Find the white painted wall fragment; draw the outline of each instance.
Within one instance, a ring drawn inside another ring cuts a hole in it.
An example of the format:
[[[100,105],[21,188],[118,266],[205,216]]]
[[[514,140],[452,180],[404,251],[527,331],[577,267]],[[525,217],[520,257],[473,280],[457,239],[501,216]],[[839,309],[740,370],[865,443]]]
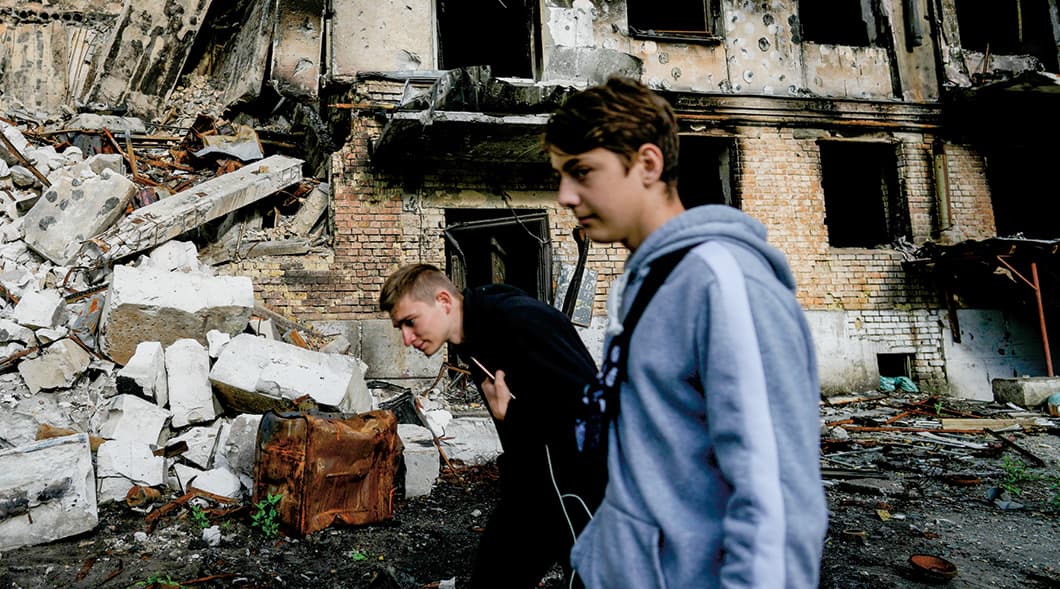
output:
[[[178,340],[166,348],[165,352],[170,408],[173,413],[171,424],[173,428],[180,428],[192,424],[212,421],[223,411],[214,396],[209,382],[210,362],[208,351],[194,339],[186,338]]]
[[[119,265],[114,268],[101,319],[101,347],[117,363],[124,364],[128,362],[140,342],[155,340],[166,346],[179,339],[191,338],[205,345],[207,331],[214,329],[231,334],[239,333],[245,328],[254,305],[253,285],[251,279],[245,276],[208,276],[192,273],[170,272]]]
[[[317,352],[282,342],[244,333],[235,336],[223,350],[210,372],[210,380],[227,404],[238,411],[255,412],[281,404],[283,400],[293,400],[308,394],[318,404],[335,408],[342,412],[360,413],[371,409],[371,396],[364,380],[363,371],[357,359],[350,356]]]
[[[138,442],[149,445],[158,445],[165,422],[172,416],[171,412],[151,402],[134,395],[124,394],[112,398],[103,409],[105,418],[100,428],[100,435],[105,438]]]
[[[165,357],[162,343],[155,341],[145,341],[137,344],[133,355],[125,366],[118,371],[116,378],[116,386],[118,391],[123,394],[137,395],[155,402],[158,406],[163,407],[168,404],[168,385],[165,364]]]
[[[5,506],[4,516],[0,518],[0,551],[52,541],[92,530],[98,523],[97,501],[94,472],[88,434],[77,434],[42,441],[0,452],[0,504]]]
[[[124,500],[130,488],[135,485],[154,487],[165,483],[165,457],[155,455],[147,444],[134,440],[110,440],[102,444],[97,451],[98,479],[98,499],[100,503]]]
[[[500,455],[501,451],[500,441],[491,417],[459,417],[453,419],[446,427],[445,437],[439,441],[447,457],[451,460],[460,460],[467,464],[483,464],[495,459]]]
[[[406,498],[425,496],[429,494],[438,478],[440,466],[440,456],[430,431],[426,428],[412,424],[402,424],[397,425],[399,437],[403,444],[403,456],[406,469],[404,482],[405,494]]]
[[[85,350],[71,340],[65,339],[50,345],[40,357],[26,360],[19,363],[18,370],[27,385],[33,393],[48,389],[67,388],[73,385],[76,380],[89,366],[92,358]]]
[[[23,326],[35,329],[44,328],[52,328],[60,324],[65,308],[65,303],[59,291],[52,289],[39,290],[27,289],[15,307],[13,317],[16,322]]]

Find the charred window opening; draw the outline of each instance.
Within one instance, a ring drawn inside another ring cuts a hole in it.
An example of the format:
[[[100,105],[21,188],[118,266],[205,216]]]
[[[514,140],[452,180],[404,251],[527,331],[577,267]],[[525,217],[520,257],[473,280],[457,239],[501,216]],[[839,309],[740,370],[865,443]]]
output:
[[[680,135],[679,164],[680,174],[678,184],[678,191],[683,205],[687,209],[706,204],[722,204],[740,208],[739,196],[733,191],[732,168],[734,142],[729,139],[691,135]]]
[[[1052,210],[1055,193],[1047,188],[1052,181],[1052,171],[1057,161],[1057,150],[1034,148],[1028,146],[1008,145],[989,154],[986,159],[986,172],[991,194],[997,234],[1001,236],[1021,236],[1033,239],[1055,239],[1060,237],[1060,229],[1057,225],[1055,216],[1044,212]]]
[[[533,78],[534,74],[534,56],[538,54],[532,22],[536,22],[535,1],[528,0],[438,0],[439,60],[441,69],[454,69],[471,66],[490,66],[492,75],[499,77]]]
[[[903,377],[912,378],[912,371],[914,355],[909,353],[882,353],[877,355],[877,364],[880,376],[887,377]]]
[[[1051,72],[1058,72],[1057,43],[1054,36],[1050,4],[1049,0],[997,0],[986,7],[980,0],[956,0],[956,10],[962,48],[985,53],[1008,55],[1031,55],[1039,59],[1044,67]]]
[[[461,288],[497,283],[512,285],[545,302],[551,301],[551,251],[547,213],[539,210],[483,209],[447,209],[445,213],[445,227],[447,272],[457,286]]]
[[[803,40],[811,43],[865,47],[872,45],[875,40],[875,20],[872,9],[872,0],[799,0],[798,5],[800,27]]]
[[[682,39],[715,39],[717,35],[715,24],[718,18],[718,6],[716,0],[677,0],[667,3],[665,10],[660,9],[659,3],[649,0],[627,0],[627,22],[630,34],[635,36]]]
[[[908,237],[910,231],[908,218],[897,175],[897,154],[894,146],[887,143],[863,143],[844,141],[820,142],[822,185],[824,193],[829,244],[833,247],[872,247],[889,244],[901,237]]]

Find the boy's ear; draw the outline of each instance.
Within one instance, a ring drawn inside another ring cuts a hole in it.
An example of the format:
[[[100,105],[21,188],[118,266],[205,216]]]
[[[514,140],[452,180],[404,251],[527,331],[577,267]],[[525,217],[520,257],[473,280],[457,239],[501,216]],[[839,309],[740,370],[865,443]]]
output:
[[[651,185],[660,180],[664,167],[664,158],[660,148],[656,145],[652,143],[645,143],[638,149],[637,156],[642,165],[642,175],[645,186]]]
[[[453,301],[453,295],[447,290],[443,288],[436,292],[434,300],[439,304],[441,304],[446,311],[451,310]]]

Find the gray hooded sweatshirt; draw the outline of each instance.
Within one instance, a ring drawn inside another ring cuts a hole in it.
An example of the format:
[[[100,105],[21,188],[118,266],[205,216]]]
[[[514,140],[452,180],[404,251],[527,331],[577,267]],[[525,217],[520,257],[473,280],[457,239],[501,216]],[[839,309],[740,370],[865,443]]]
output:
[[[689,209],[654,232],[627,261],[624,275],[613,285],[609,301],[609,343],[655,258],[686,245],[707,243],[688,252],[652,299],[632,334],[626,380],[621,384],[619,414],[610,427],[608,451],[609,478],[605,500],[572,549],[572,563],[588,589],[622,589],[738,587],[817,588],[828,513],[819,468],[819,385],[813,342],[803,312],[795,297],[793,277],[782,252],[767,244],[765,226],[738,210],[718,204]]]

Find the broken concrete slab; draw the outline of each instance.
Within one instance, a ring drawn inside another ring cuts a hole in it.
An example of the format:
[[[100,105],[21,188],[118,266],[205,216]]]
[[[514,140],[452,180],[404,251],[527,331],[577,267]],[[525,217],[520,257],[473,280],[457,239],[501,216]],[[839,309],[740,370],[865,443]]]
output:
[[[210,359],[207,350],[194,339],[184,338],[176,341],[165,349],[165,356],[169,396],[169,406],[173,414],[171,425],[175,428],[181,428],[193,424],[213,421],[224,411],[214,397],[209,378],[210,370]]]
[[[310,231],[323,216],[327,209],[330,198],[330,188],[326,182],[316,185],[305,199],[289,225],[289,229],[293,234],[304,237],[308,235]]]
[[[84,240],[98,234],[112,225],[125,210],[137,190],[136,185],[124,176],[105,169],[101,175],[87,178],[64,176],[57,178],[25,216],[24,227],[24,238],[28,246],[34,251],[57,265],[68,266],[77,256]]]
[[[169,272],[119,265],[114,268],[101,320],[101,348],[115,363],[126,364],[140,342],[155,340],[166,346],[181,338],[191,338],[205,345],[207,332],[215,329],[232,335],[245,329],[254,305],[252,280],[244,276],[209,276],[193,273]]]
[[[451,460],[459,460],[466,464],[478,465],[487,463],[497,458],[502,451],[499,438],[492,417],[456,417],[447,424],[444,437],[439,440],[441,446],[447,457]]]
[[[273,40],[272,61],[270,69],[272,80],[282,94],[308,99],[315,99],[319,93],[320,73],[320,58],[322,53],[323,31],[323,20],[326,10],[324,0],[278,0]]]
[[[210,469],[213,465],[214,453],[222,423],[219,421],[208,425],[190,428],[180,435],[170,439],[168,445],[184,441],[188,449],[179,456],[200,469]]]
[[[89,70],[83,102],[97,102],[109,105],[127,105],[134,114],[152,114],[169,96],[176,84],[212,0],[172,0],[165,3],[125,4],[108,36],[109,46],[98,51]]]
[[[259,161],[249,164],[237,170],[206,181],[184,191],[135,210],[104,232],[90,239],[75,265],[99,267],[161,244],[203,224],[272,194],[301,180],[303,160],[280,155],[274,155]]]
[[[248,414],[244,413],[233,419],[225,438],[220,444],[219,456],[223,456],[228,468],[234,472],[241,480],[245,488],[249,490],[253,488],[254,470],[257,439],[257,434],[262,418],[261,414]]]
[[[0,521],[0,551],[52,541],[92,530],[98,523],[97,501],[95,479],[89,436],[83,433],[37,442],[16,448],[0,451],[0,505],[4,505],[4,516]]]
[[[92,358],[82,347],[69,339],[64,339],[50,345],[40,357],[26,360],[19,363],[18,370],[27,385],[33,393],[48,389],[69,388],[88,367]]]
[[[138,343],[132,357],[117,373],[115,383],[118,392],[124,394],[137,395],[154,402],[161,407],[168,405],[168,388],[163,344],[156,341],[146,341]]]
[[[136,441],[148,445],[158,445],[163,428],[172,416],[171,412],[158,405],[134,395],[123,394],[112,398],[101,410],[103,421],[99,429],[100,436],[108,439]]]
[[[14,320],[23,326],[35,329],[46,328],[53,328],[61,323],[65,304],[63,297],[56,289],[37,290],[29,289],[23,293],[21,298],[15,307],[13,315]]]
[[[1027,408],[1036,408],[1043,404],[1048,397],[1060,391],[1060,377],[1035,377],[1001,378],[993,379],[991,382],[995,400],[1001,403],[1012,403]]]
[[[5,343],[16,342],[28,345],[36,345],[37,341],[32,330],[18,323],[4,318],[0,318],[0,343],[7,344]]]
[[[185,488],[194,488],[215,495],[239,500],[243,494],[242,485],[237,475],[227,468],[220,467],[198,472],[185,484]]]
[[[429,429],[417,425],[399,423],[397,427],[399,436],[403,444],[403,456],[405,467],[404,489],[405,497],[410,498],[429,495],[439,475],[440,463],[440,456],[434,441],[434,437]]]
[[[102,444],[97,451],[97,459],[98,499],[100,503],[124,500],[130,488],[135,485],[153,487],[164,485],[166,466],[164,457],[154,455],[151,448],[145,443],[133,440],[110,440]]]
[[[359,361],[353,357],[313,351],[280,341],[244,333],[235,336],[225,347],[210,372],[210,379],[225,404],[237,411],[248,413],[262,413],[270,409],[283,410],[290,409],[294,400],[307,395],[318,404],[347,413],[358,413],[371,410],[372,402]]]

